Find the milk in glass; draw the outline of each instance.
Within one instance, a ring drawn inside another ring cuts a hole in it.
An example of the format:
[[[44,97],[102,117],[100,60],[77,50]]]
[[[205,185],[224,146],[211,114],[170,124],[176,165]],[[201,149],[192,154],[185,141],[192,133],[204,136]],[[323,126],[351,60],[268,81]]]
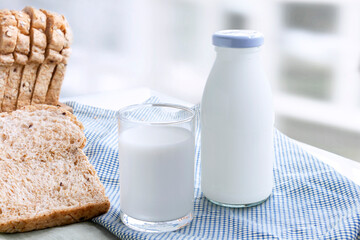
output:
[[[122,212],[135,219],[154,222],[167,221],[178,219],[187,215],[192,211],[194,194],[194,137],[191,131],[184,128],[168,126],[139,126],[123,131],[119,137],[120,185],[120,204]]]

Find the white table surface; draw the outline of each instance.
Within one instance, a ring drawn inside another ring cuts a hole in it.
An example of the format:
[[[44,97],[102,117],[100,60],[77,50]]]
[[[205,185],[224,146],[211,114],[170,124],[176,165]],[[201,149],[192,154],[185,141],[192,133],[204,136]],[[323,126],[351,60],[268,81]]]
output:
[[[192,106],[194,103],[189,103],[146,88],[142,88],[125,91],[117,91],[66,98],[61,99],[62,102],[67,101],[76,101],[80,103],[107,109],[116,110],[128,105],[135,104],[143,102],[152,96],[158,96],[162,102],[175,103],[187,106]],[[5,239],[24,239],[31,240],[36,239],[59,240],[78,240],[118,239],[104,228],[91,222],[85,222],[64,226],[25,233],[11,234],[0,234],[0,240]],[[360,186],[360,163],[314,147],[303,143],[298,142],[301,146],[320,160],[336,169],[339,172],[353,181]]]

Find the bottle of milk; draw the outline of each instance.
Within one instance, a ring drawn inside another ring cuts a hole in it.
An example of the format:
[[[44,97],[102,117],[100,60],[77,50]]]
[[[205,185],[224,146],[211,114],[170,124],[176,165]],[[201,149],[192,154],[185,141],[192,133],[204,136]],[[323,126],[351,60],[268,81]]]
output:
[[[228,207],[250,207],[264,202],[271,195],[273,184],[273,163],[274,159],[273,142],[273,133],[274,115],[273,111],[271,89],[262,69],[260,55],[264,38],[261,33],[250,30],[224,30],[215,33],[212,38],[217,54],[216,59],[207,81],[202,98],[201,113],[201,161],[202,166],[201,185],[204,194],[211,202]]]

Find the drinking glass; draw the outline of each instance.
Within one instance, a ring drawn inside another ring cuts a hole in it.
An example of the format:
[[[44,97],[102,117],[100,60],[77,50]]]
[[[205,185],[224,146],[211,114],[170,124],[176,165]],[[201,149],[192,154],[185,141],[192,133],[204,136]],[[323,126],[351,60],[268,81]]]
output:
[[[194,122],[195,112],[191,109],[183,106],[171,104],[152,104],[148,103],[126,107],[118,111],[118,127],[120,186],[120,201],[121,219],[124,224],[135,230],[149,232],[160,232],[173,231],[183,227],[191,222],[192,217],[194,194],[194,150],[195,146],[194,139]]]

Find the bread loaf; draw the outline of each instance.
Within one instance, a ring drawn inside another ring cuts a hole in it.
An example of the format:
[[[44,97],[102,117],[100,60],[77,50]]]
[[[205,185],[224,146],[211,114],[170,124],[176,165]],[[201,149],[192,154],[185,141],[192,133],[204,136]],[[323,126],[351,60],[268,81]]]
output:
[[[9,112],[27,105],[34,104],[41,104],[45,103],[58,106],[61,87],[65,74],[67,61],[71,52],[70,46],[72,42],[72,33],[68,23],[63,15],[45,10],[39,10],[29,6],[20,11],[0,10],[0,17],[1,21],[0,30],[0,112],[5,111]]]
[[[0,232],[23,232],[87,220],[93,217],[108,211],[110,204],[108,199],[105,195],[105,191],[93,167],[89,162],[82,150],[86,141],[83,131],[83,126],[72,114],[59,107],[44,105],[28,106],[21,110],[0,114],[0,173]]]

